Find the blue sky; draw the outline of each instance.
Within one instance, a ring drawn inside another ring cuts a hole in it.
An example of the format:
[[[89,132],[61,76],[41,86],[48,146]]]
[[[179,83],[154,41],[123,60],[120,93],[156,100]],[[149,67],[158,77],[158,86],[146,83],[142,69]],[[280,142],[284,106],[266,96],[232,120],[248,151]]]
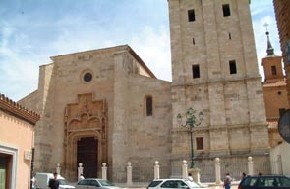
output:
[[[171,81],[170,44],[168,9],[167,0],[55,0],[0,0],[0,93],[4,94],[10,98],[16,101],[27,95],[31,92],[37,89],[38,79],[38,69],[40,65],[47,64],[51,62],[49,57],[57,55],[77,52],[120,45],[129,44],[159,79]],[[264,23],[269,23],[268,29],[270,33],[270,39],[275,50],[275,54],[281,54],[279,44],[276,23],[273,10],[272,0],[252,0],[251,8],[259,66],[262,57],[266,56],[266,40]]]

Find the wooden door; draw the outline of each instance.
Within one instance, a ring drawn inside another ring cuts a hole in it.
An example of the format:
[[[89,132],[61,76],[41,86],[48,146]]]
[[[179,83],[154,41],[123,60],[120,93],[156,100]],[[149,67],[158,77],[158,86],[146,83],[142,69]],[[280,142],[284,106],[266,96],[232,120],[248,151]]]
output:
[[[84,177],[87,178],[96,178],[98,177],[97,172],[98,152],[98,140],[93,137],[88,137],[86,138],[82,138],[77,144],[77,164],[79,163],[83,163],[84,169]]]

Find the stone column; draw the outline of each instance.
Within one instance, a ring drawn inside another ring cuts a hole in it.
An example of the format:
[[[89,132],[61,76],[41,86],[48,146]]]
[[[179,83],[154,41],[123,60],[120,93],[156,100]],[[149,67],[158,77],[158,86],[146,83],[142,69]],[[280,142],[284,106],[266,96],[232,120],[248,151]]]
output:
[[[61,175],[61,168],[60,163],[57,163],[56,169],[56,173],[59,175]]]
[[[159,177],[159,162],[157,161],[155,161],[154,168],[154,179],[159,179],[160,175]]]
[[[183,160],[182,169],[182,178],[184,179],[188,178],[188,165],[186,160]]]
[[[253,159],[250,155],[248,158],[248,173],[249,175],[253,175],[254,171],[253,163]]]
[[[106,181],[107,177],[107,170],[106,163],[102,163],[102,179],[105,179]]]
[[[220,165],[220,159],[219,158],[215,158],[215,182],[216,184],[220,184],[221,182],[221,173],[220,168],[221,170]]]
[[[83,175],[83,171],[84,167],[83,168],[83,163],[79,163],[78,172],[78,179],[82,173]]]
[[[200,169],[198,168],[190,168],[189,167],[188,172],[192,174],[193,180],[198,183],[200,183]]]
[[[128,162],[127,169],[127,185],[128,187],[132,186],[132,167],[131,162]]]

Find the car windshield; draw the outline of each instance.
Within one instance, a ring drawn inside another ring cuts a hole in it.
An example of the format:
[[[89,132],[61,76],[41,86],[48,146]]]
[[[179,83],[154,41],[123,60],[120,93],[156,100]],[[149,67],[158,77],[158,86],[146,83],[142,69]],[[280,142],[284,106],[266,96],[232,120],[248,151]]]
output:
[[[60,185],[68,185],[68,182],[64,179],[58,179]]]
[[[101,185],[104,186],[113,186],[115,185],[111,182],[107,180],[98,180]]]
[[[150,187],[155,187],[163,181],[161,180],[155,180],[157,181],[153,181],[147,186]]]

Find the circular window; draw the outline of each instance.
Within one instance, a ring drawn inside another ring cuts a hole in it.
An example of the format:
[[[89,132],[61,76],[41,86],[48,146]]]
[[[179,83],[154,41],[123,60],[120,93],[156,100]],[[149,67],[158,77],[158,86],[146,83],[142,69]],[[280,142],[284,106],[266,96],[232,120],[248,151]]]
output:
[[[85,82],[90,82],[92,79],[92,74],[90,73],[86,73],[83,78]]]

